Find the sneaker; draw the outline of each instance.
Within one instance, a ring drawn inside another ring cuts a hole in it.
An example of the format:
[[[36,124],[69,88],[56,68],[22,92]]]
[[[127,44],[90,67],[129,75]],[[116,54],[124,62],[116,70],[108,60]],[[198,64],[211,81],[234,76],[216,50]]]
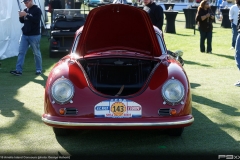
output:
[[[236,48],[232,47],[231,46],[230,50],[234,50]]]
[[[212,54],[211,50],[210,52],[208,52],[206,53]]]
[[[10,73],[17,76],[21,76],[23,74],[21,72],[14,70],[12,71],[10,71]]]
[[[236,85],[234,86],[240,87],[240,81],[239,81],[233,85]]]
[[[41,71],[36,71],[36,75],[41,75],[42,74]]]

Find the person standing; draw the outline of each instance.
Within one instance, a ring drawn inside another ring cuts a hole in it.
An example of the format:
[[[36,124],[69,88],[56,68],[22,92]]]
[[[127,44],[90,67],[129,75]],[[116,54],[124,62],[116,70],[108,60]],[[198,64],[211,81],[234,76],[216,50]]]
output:
[[[235,0],[235,2],[236,4],[231,6],[229,12],[229,20],[231,21],[232,35],[232,47],[229,49],[234,49],[235,47],[236,40],[238,32],[237,29],[238,16],[239,8],[240,5],[238,3],[239,0]]]
[[[48,6],[49,2],[49,0],[45,0],[45,1],[44,5],[47,6]]]
[[[71,9],[71,0],[65,0],[65,9]]]
[[[217,16],[220,17],[220,12],[221,14],[220,7],[221,3],[222,5],[222,0],[216,0],[215,2],[215,6],[217,6],[216,10]],[[221,20],[219,18],[217,19]]]
[[[215,4],[217,7],[217,9],[220,9],[220,5],[222,4],[222,0],[216,0],[216,4]]]
[[[151,20],[153,25],[154,25],[160,29],[162,32],[162,28],[164,20],[163,8],[159,5],[155,5],[157,4],[151,0],[143,0],[144,5],[145,5],[143,9],[144,10],[149,14]]]
[[[23,11],[19,11],[19,21],[24,24],[22,28],[22,34],[20,38],[19,51],[18,57],[16,65],[16,69],[12,71],[10,71],[10,73],[17,76],[21,76],[23,71],[23,66],[25,58],[29,45],[30,45],[33,51],[36,69],[36,75],[40,75],[42,72],[42,58],[40,50],[40,38],[41,40],[40,28],[41,14],[42,14],[41,10],[38,6],[33,4],[33,0],[23,0],[24,3],[26,7]]]
[[[54,9],[62,9],[62,4],[60,0],[50,0],[49,4],[50,8],[49,12],[51,12],[52,13]]]
[[[238,21],[237,25],[238,33],[236,40],[235,49],[235,58],[236,64],[239,70],[240,70],[240,11],[238,14]],[[240,81],[239,81],[233,85],[236,85],[234,86],[240,87]],[[239,0],[235,3],[239,6],[240,6],[240,0]]]
[[[205,39],[207,39],[207,48],[206,52],[208,53],[212,53],[212,33],[213,27],[212,23],[214,19],[214,15],[209,5],[209,2],[207,0],[203,0],[198,8],[198,9],[195,20],[198,22],[200,35],[200,50],[203,54],[205,51]]]
[[[62,5],[60,0],[51,0],[50,2],[51,8],[52,10],[57,9],[62,9]]]
[[[53,13],[54,9],[62,9],[62,5],[60,0],[51,0],[49,4],[49,11],[51,14],[51,20],[53,23]]]

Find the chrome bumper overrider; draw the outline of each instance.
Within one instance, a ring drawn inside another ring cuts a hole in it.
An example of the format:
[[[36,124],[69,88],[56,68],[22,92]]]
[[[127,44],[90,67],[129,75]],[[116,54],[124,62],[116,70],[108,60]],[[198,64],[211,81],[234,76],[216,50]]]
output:
[[[172,122],[165,122],[147,123],[85,123],[69,122],[53,121],[46,118],[42,117],[42,121],[48,124],[56,125],[67,126],[75,126],[92,127],[97,127],[101,126],[106,127],[123,127],[130,126],[128,127],[146,126],[171,126],[180,125],[189,124],[193,122],[194,120],[194,118],[188,119],[188,120]]]

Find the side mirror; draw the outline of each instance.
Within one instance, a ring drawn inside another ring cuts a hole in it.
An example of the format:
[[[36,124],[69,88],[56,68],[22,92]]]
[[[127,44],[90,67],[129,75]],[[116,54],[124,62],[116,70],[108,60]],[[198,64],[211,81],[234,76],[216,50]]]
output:
[[[178,61],[180,62],[183,67],[184,63],[184,60],[182,59],[183,53],[183,51],[179,50],[178,50],[174,52],[168,50],[167,53],[173,57]]]
[[[177,56],[183,56],[183,51],[182,50],[178,50],[174,52],[176,55]]]

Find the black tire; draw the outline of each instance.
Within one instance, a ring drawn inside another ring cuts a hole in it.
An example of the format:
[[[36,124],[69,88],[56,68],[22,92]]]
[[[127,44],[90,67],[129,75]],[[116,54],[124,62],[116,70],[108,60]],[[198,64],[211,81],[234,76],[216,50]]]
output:
[[[168,135],[171,136],[181,136],[184,130],[184,128],[171,128],[173,129],[168,129]]]
[[[49,57],[51,58],[55,58],[55,56],[53,52],[51,52],[51,47],[49,50]]]
[[[56,136],[67,136],[69,134],[69,130],[68,129],[58,128],[53,127],[53,130]]]
[[[54,58],[54,54],[51,50],[52,48],[52,44],[51,46],[52,42],[52,39],[50,39],[49,50],[49,56],[50,58]]]

